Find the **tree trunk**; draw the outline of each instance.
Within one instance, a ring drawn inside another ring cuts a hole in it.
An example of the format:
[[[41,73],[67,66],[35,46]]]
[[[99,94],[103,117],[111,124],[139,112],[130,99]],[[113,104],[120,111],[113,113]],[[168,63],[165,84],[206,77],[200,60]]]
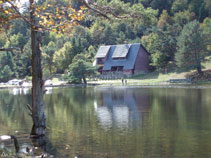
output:
[[[195,51],[195,56],[197,65],[196,69],[197,67],[197,71],[201,76],[203,73],[203,72],[201,68],[201,63],[200,56],[199,52],[201,51]]]
[[[201,65],[197,67],[197,71],[201,76],[203,73],[203,72],[201,68]]]
[[[36,23],[34,13],[34,9],[32,6],[32,5],[34,2],[34,0],[30,0],[30,17],[32,26],[31,27],[31,35],[32,55],[32,114],[33,126],[31,132],[31,136],[34,136],[39,137],[45,135],[46,129],[46,120],[44,110],[43,94],[43,89],[44,83],[42,77],[41,57],[41,51],[39,46],[40,36],[39,32],[37,32],[35,25]]]
[[[83,78],[84,84],[87,84],[86,77],[84,75]]]

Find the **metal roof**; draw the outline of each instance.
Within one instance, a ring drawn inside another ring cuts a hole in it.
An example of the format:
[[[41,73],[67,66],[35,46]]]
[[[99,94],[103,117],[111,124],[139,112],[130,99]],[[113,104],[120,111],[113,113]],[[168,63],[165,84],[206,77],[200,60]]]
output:
[[[124,45],[117,45],[113,53],[112,58],[125,58],[127,55],[129,51],[129,49],[131,45],[126,44]]]
[[[98,50],[96,56],[96,58],[102,58],[106,57],[107,53],[109,52],[110,46],[101,46]]]
[[[114,66],[123,66],[123,70],[129,70],[133,69],[135,64],[136,58],[138,54],[141,44],[139,42],[138,44],[134,44],[130,45],[129,50],[127,53],[127,58],[123,59],[113,59],[113,54],[114,54],[116,47],[117,49],[119,45],[114,45],[110,46],[109,54],[108,55],[107,59],[104,64],[103,69],[104,70],[111,70],[111,67]]]

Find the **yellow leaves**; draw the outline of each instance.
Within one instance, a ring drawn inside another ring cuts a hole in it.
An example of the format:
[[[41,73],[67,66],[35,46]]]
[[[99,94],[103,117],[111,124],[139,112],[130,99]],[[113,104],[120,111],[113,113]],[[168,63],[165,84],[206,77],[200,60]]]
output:
[[[15,9],[13,8],[17,6],[14,4],[14,7],[11,7],[8,3],[10,1],[6,0],[0,0],[0,27],[4,26],[6,27],[12,19],[15,19],[19,17],[17,14],[18,13],[13,10]],[[13,3],[13,1],[10,2]],[[1,31],[1,27],[0,29]]]
[[[57,29],[53,28],[52,30],[53,32],[57,32]]]
[[[71,5],[65,6],[61,6],[57,7],[57,6],[51,4],[47,4],[47,5],[40,6],[38,5],[34,6],[36,7],[35,11],[36,11],[35,15],[39,20],[39,24],[43,31],[45,30],[54,32],[59,33],[71,34],[72,28],[73,26],[78,25],[77,21],[81,21],[84,17],[84,13],[85,7],[83,6],[81,6],[80,10],[77,10],[73,9]],[[40,31],[42,30],[37,29]]]
[[[84,5],[80,7],[81,10],[85,10],[85,6]]]
[[[58,15],[59,11],[59,8],[56,8],[56,12]]]
[[[49,21],[48,23],[49,25],[53,25],[56,24],[52,21]]]
[[[9,14],[9,12],[7,10],[3,11],[7,14]]]
[[[57,18],[60,19],[62,18],[61,15],[57,15]]]

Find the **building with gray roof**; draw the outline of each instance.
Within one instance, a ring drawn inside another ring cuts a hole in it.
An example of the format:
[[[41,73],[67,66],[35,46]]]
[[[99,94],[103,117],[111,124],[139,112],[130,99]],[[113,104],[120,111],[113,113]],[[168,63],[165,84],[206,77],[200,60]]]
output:
[[[97,65],[100,67],[99,70],[100,71],[102,75],[103,74],[110,72],[121,72],[125,75],[132,75],[138,73],[145,72],[149,71],[149,54],[146,50],[140,43],[135,43],[137,44],[127,44],[119,45],[101,46],[97,52],[96,56],[95,57],[96,59],[93,65]]]

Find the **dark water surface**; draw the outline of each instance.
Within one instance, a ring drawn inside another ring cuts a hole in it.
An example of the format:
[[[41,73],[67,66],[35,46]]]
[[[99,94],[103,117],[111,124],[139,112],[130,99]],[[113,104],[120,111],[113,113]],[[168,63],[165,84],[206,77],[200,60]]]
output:
[[[59,158],[155,158],[211,158],[211,89],[191,88],[127,88],[123,87],[109,88],[95,87],[93,88],[62,88],[48,89],[47,93],[44,97],[46,107],[47,123],[47,127],[46,145],[42,148],[35,148],[36,153],[44,152]],[[16,135],[23,151],[27,145],[31,148],[35,145],[28,137],[31,129],[32,123],[27,111],[26,104],[31,104],[31,95],[27,89],[13,89],[9,90],[0,90],[0,135],[7,134]],[[15,150],[11,143],[0,142],[0,148],[6,148],[9,150]]]

